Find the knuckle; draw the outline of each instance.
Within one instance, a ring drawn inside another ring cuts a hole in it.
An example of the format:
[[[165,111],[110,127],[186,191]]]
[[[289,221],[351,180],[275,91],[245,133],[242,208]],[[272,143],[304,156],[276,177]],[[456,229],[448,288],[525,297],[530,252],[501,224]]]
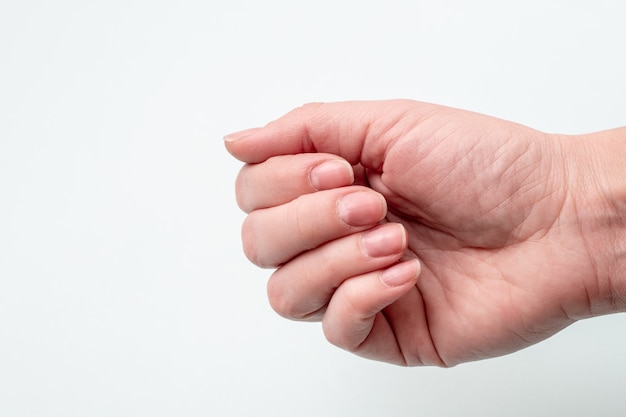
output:
[[[279,284],[278,284],[276,279],[270,278],[267,285],[267,294],[270,305],[275,312],[281,316],[289,319],[293,318],[293,310],[294,306],[290,299],[287,295],[284,288]]]
[[[342,333],[337,331],[333,326],[329,324],[327,320],[322,320],[322,327],[324,335],[327,341],[331,344],[347,351],[352,351],[352,349],[348,344],[346,339]]]
[[[311,206],[308,201],[308,198],[302,196],[294,200],[294,205],[293,210],[290,211],[293,217],[293,222],[296,234],[301,242],[310,242],[316,239],[316,231],[318,231],[314,216],[310,209]]]
[[[253,212],[244,219],[241,230],[243,251],[246,257],[254,264],[260,267],[267,268],[275,267],[276,265],[269,260],[262,241],[259,237],[261,233],[255,226],[256,220]]]
[[[257,246],[252,238],[248,237],[243,237],[242,240],[243,251],[248,260],[254,264],[260,266],[260,261],[258,253]]]
[[[307,317],[307,313],[303,311],[296,299],[291,295],[289,290],[284,285],[283,281],[276,279],[274,274],[267,283],[267,294],[270,305],[276,313],[285,318],[293,320],[302,320]]]
[[[285,276],[282,272],[281,267],[273,273],[268,282],[266,289],[269,302],[271,307],[276,313],[285,318],[298,321],[305,320],[310,321],[316,318],[314,314],[319,308],[312,305],[311,300],[304,299],[298,295],[298,291],[297,286],[291,276]]]
[[[235,195],[237,204],[240,209],[246,213],[250,213],[253,209],[249,201],[248,194],[248,179],[245,167],[239,172],[236,178],[235,183]]]

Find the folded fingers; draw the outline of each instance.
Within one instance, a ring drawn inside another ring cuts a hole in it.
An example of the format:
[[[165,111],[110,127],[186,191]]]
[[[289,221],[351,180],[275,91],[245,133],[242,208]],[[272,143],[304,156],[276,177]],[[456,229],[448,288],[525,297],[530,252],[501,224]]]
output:
[[[406,232],[401,224],[386,223],[363,232],[356,233],[330,242],[318,248],[302,254],[276,270],[268,282],[268,296],[273,309],[284,317],[295,320],[322,321],[325,336],[332,344],[365,357],[405,365],[409,362],[399,343],[396,326],[382,311],[408,294],[415,287],[420,271],[419,262],[415,259],[401,262],[406,249]],[[403,314],[409,314],[407,309]]]

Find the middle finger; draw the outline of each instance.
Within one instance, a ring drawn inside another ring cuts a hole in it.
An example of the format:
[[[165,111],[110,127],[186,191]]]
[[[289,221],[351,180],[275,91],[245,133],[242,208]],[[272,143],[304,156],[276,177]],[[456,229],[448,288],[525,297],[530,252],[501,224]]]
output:
[[[374,190],[361,186],[350,186],[303,195],[288,203],[274,207],[254,211],[247,216],[242,227],[242,237],[245,255],[256,265],[264,267],[275,267],[288,261],[297,255],[327,242],[349,234],[364,230],[378,223],[386,216],[387,210],[385,199]]]

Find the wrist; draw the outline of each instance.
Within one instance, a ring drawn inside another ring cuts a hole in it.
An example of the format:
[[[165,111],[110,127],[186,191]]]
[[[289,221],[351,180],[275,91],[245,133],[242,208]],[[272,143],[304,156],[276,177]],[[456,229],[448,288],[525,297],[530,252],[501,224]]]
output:
[[[589,300],[589,314],[593,316],[626,311],[626,127],[585,135],[566,137],[567,146],[573,151],[566,153],[569,187],[579,224],[580,232],[596,272],[595,277],[589,277],[587,292]]]

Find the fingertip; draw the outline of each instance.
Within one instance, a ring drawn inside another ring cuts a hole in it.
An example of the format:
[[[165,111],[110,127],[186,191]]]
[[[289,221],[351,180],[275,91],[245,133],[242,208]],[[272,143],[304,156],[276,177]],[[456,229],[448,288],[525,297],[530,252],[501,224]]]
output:
[[[227,149],[235,158],[247,163],[260,163],[274,156],[316,152],[315,148],[309,142],[306,138],[306,130],[301,126],[291,129],[284,123],[273,122],[265,126],[253,128],[225,135],[224,142]]]
[[[406,248],[407,244],[407,235],[406,230],[402,224],[398,223],[386,223],[362,234],[360,242],[362,252],[367,256],[373,258],[387,257],[393,255],[399,256]]]
[[[236,132],[231,133],[224,136],[223,139],[225,143],[232,143],[251,135],[261,130],[263,128],[257,127],[253,128],[251,128]]]
[[[331,159],[323,162],[313,167],[309,174],[309,179],[312,187],[319,191],[350,185],[354,182],[354,172],[351,165],[343,159]]]
[[[416,259],[413,259],[396,264],[380,273],[380,279],[385,286],[392,287],[399,287],[409,283],[415,282],[418,278],[421,271],[421,263]]]
[[[386,201],[380,193],[370,190],[360,190],[344,195],[337,203],[337,214],[340,220],[345,224],[351,226],[363,226],[375,224],[383,220],[387,213],[387,206]]]
[[[267,159],[267,155],[259,155],[259,152],[256,137],[264,129],[260,127],[256,127],[228,134],[223,137],[224,144],[228,152],[237,159],[243,162],[250,163],[257,163]]]

